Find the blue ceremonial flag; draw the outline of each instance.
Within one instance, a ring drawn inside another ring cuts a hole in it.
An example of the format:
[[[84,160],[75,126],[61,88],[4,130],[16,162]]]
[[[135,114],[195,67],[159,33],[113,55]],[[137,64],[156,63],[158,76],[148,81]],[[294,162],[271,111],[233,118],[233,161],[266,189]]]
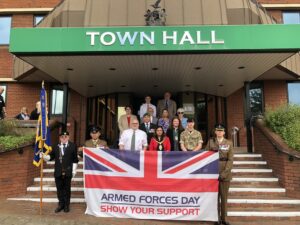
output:
[[[38,124],[37,128],[35,146],[34,151],[34,155],[33,164],[38,167],[40,167],[39,166],[41,162],[39,154],[40,152],[44,152],[45,155],[49,154],[52,150],[51,144],[50,131],[48,119],[47,106],[47,95],[46,91],[44,87],[44,83],[43,81],[42,88],[40,94],[40,101],[41,105],[40,114],[38,120]]]

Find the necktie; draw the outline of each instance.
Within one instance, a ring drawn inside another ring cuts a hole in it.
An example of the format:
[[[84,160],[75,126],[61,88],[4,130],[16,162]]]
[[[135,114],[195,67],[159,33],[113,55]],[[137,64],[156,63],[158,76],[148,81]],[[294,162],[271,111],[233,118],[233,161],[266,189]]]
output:
[[[147,114],[149,112],[149,108],[150,108],[149,104],[147,104]]]
[[[131,151],[134,151],[135,149],[135,130],[133,130],[133,132],[131,140]]]
[[[146,130],[148,134],[149,131],[149,123],[146,123]]]
[[[64,153],[66,148],[66,144],[63,144],[63,148],[61,148],[62,157],[63,155],[64,157]]]
[[[166,100],[165,104],[165,108],[168,109],[168,100]]]

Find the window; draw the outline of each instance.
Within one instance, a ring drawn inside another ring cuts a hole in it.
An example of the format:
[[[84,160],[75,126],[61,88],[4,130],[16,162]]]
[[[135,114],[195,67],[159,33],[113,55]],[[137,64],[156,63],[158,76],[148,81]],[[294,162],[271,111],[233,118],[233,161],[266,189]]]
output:
[[[290,11],[288,12],[283,12],[283,23],[286,24],[300,24],[300,12],[296,11]]]
[[[53,89],[51,93],[51,115],[61,115],[63,112],[63,98],[64,94],[63,90],[59,89]]]
[[[255,82],[250,84],[249,96],[250,98],[250,109],[253,116],[257,115],[262,114],[264,110],[263,109],[263,92],[262,83],[258,82]]]
[[[295,104],[300,105],[300,82],[295,82],[293,83],[288,83],[288,100],[290,104]]]
[[[0,45],[8,45],[9,43],[10,34],[11,24],[11,16],[0,16]]]
[[[43,15],[34,15],[34,26],[36,26],[42,21],[45,16]]]
[[[1,86],[4,90],[3,94],[2,92],[2,97],[3,97],[5,104],[6,102],[6,96],[7,86],[4,84],[0,84],[0,88]]]

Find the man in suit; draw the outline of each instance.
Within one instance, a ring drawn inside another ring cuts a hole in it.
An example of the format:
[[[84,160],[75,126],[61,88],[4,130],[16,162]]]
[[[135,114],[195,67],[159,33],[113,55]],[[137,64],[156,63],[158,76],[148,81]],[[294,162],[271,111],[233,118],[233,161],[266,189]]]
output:
[[[144,131],[145,133],[146,131],[148,144],[149,146],[150,141],[153,136],[155,132],[155,130],[157,126],[154,124],[150,122],[150,115],[149,113],[145,113],[143,117],[143,122],[144,123],[140,124],[139,129]]]
[[[30,116],[30,120],[38,120],[41,110],[41,102],[39,101],[37,102],[36,103],[36,108],[31,112]]]
[[[71,188],[71,179],[76,175],[76,171],[78,163],[77,150],[77,146],[73,143],[69,141],[69,134],[66,130],[59,135],[60,143],[52,148],[53,149],[49,155],[42,155],[45,161],[55,160],[55,167],[54,174],[57,191],[57,195],[59,202],[58,206],[55,210],[55,214],[63,210],[67,213],[70,211],[69,204],[70,206]]]
[[[170,119],[171,119],[176,115],[177,105],[175,101],[171,99],[171,93],[169,92],[165,92],[164,97],[164,99],[159,100],[157,104],[157,112],[160,118],[162,115],[162,113],[164,109],[168,110]]]
[[[120,132],[120,136],[122,134],[124,130],[129,129],[131,126],[132,121],[137,118],[136,116],[132,114],[132,107],[130,106],[125,106],[125,110],[126,114],[122,115],[119,119],[118,124]]]
[[[156,125],[157,125],[158,121],[157,117],[155,116],[154,115],[154,110],[151,106],[148,111],[148,112],[150,116],[150,122]]]

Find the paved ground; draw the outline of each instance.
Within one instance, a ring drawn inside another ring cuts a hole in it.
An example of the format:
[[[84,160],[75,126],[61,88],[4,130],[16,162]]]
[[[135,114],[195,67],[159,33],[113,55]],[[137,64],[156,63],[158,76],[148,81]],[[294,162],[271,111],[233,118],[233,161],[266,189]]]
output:
[[[4,199],[0,199],[0,225],[62,225],[184,225],[188,224],[195,225],[211,225],[214,223],[204,222],[194,222],[184,221],[180,222],[176,221],[166,221],[144,220],[123,219],[109,218],[98,218],[90,216],[84,214],[85,210],[85,204],[71,204],[71,212],[67,213],[62,212],[57,214],[54,213],[54,209],[56,206],[56,204],[50,203],[44,203],[43,208],[43,214],[41,217],[39,214],[39,203],[35,203],[16,201],[8,201]],[[248,221],[250,220],[244,222],[240,221],[232,221],[232,225],[294,225],[299,225],[299,221],[276,221],[276,219],[272,220],[268,219],[270,220],[265,221],[261,220],[260,222]]]

